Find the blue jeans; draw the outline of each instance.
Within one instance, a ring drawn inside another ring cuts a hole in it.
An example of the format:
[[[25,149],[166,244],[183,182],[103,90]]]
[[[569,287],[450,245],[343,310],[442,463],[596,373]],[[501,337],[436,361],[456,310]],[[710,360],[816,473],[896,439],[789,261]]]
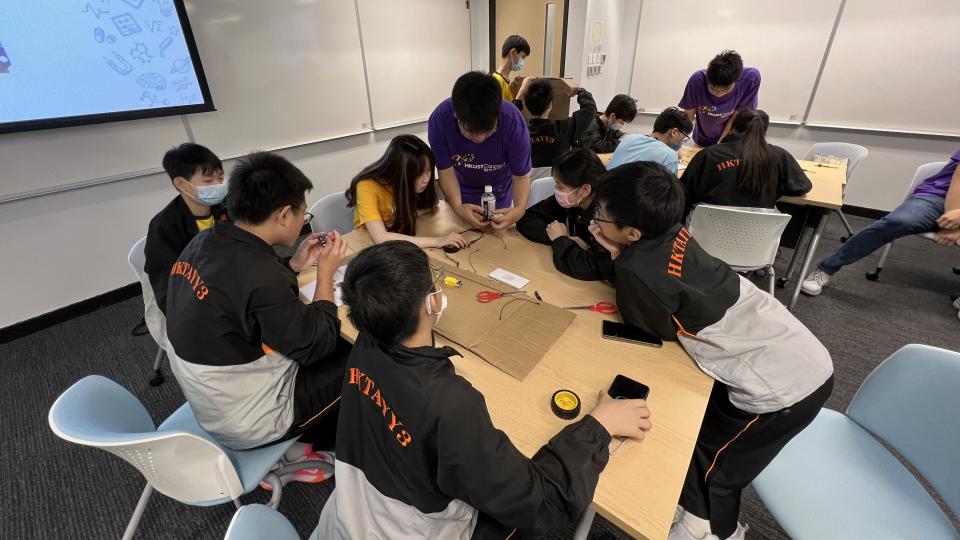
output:
[[[820,262],[819,266],[828,274],[833,275],[844,266],[860,260],[886,244],[904,236],[928,232],[936,232],[939,228],[936,221],[944,212],[944,198],[936,197],[913,197],[905,201],[886,216],[853,235],[833,254]]]

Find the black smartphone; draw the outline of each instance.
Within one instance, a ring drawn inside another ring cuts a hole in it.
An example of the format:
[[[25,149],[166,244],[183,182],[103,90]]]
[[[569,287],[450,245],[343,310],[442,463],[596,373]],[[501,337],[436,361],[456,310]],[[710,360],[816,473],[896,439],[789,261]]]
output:
[[[621,374],[618,374],[611,385],[607,392],[609,396],[615,399],[647,399],[649,392],[649,387],[643,384],[633,380]]]
[[[604,320],[602,324],[602,337],[608,339],[638,344],[653,347],[662,347],[662,339],[639,328],[631,325],[616,322],[608,320]]]

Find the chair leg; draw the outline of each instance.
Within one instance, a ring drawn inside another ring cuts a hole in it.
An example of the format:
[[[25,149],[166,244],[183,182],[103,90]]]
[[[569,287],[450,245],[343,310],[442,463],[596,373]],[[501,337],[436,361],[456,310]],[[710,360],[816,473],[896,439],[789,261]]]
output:
[[[271,497],[267,504],[268,507],[274,510],[278,508],[280,500],[282,496],[282,483],[279,477],[274,472],[270,472],[262,479],[267,482],[271,487]]]
[[[775,271],[772,263],[767,269],[768,277],[769,281],[768,286],[768,291],[771,296],[775,296],[775,282],[776,284]]]
[[[161,365],[164,355],[164,351],[162,347],[159,347],[155,357],[155,361],[153,366],[154,376],[150,379],[149,384],[152,386],[160,386],[165,380],[162,372]]]
[[[844,237],[841,237],[841,241],[844,242],[851,236],[854,234],[852,228],[847,219],[840,209],[836,211],[841,221],[847,232],[848,236]]]
[[[124,533],[122,540],[132,540],[135,533],[145,511],[148,502],[152,494],[153,490],[152,486],[148,483],[144,489],[137,505]]]
[[[875,281],[879,279],[879,275],[883,268],[893,244],[892,241],[885,246],[877,265],[875,271],[866,273],[866,278],[871,281]]]
[[[242,507],[242,504],[240,502],[238,497],[237,499],[233,499],[235,506],[238,510]]]
[[[585,540],[588,538],[588,534],[591,528],[596,513],[591,503],[588,507],[580,519],[574,533],[573,538],[575,540]]]
[[[801,253],[812,235],[814,229],[804,226],[794,250],[787,268],[785,275],[778,280],[778,283],[781,288],[785,288],[787,283],[791,280],[796,269],[796,268],[802,259]],[[801,276],[802,280],[805,276]]]

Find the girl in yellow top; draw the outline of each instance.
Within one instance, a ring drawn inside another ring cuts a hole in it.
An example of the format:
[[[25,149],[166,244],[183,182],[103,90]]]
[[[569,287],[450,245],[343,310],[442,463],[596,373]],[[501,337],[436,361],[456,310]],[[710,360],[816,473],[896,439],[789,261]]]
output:
[[[441,248],[449,244],[464,248],[469,244],[459,233],[436,237],[416,236],[416,219],[419,211],[434,211],[438,203],[437,181],[432,175],[435,165],[435,157],[427,144],[418,137],[411,135],[401,135],[394,138],[389,144],[384,155],[376,162],[366,167],[354,177],[345,194],[349,206],[354,208],[355,228],[366,229],[376,244],[391,240],[404,240],[412,242],[422,248]]]

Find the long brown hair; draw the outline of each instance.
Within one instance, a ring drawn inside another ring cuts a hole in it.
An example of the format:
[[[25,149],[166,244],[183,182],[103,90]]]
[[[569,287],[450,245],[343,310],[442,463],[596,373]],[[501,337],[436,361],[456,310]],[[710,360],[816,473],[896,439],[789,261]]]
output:
[[[392,224],[386,224],[388,231],[408,235],[415,235],[417,211],[436,207],[438,203],[437,183],[433,173],[435,166],[435,157],[428,145],[421,139],[413,135],[400,135],[391,140],[383,156],[378,160],[365,168],[353,178],[345,194],[349,207],[354,207],[357,202],[357,187],[360,181],[372,179],[392,189],[395,206],[395,217]],[[417,179],[429,168],[431,178],[428,187],[421,193],[416,192]]]
[[[734,132],[743,133],[743,143],[741,159],[741,163],[738,169],[737,188],[743,194],[753,197],[760,198],[765,193],[775,192],[778,181],[770,147],[765,138],[765,134],[769,125],[769,116],[762,110],[745,109],[738,112],[731,127]]]

